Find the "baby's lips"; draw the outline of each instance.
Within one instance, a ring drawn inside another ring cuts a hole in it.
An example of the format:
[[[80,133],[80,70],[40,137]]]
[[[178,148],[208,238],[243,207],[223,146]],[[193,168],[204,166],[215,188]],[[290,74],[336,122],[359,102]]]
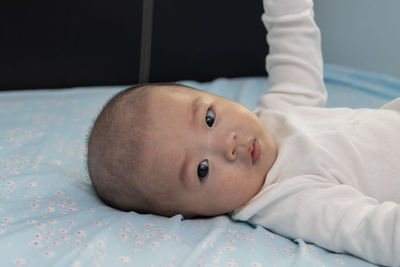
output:
[[[255,139],[257,138],[253,139],[251,146],[251,152],[252,164],[255,164],[257,162],[261,155],[262,150],[260,145],[257,139]]]

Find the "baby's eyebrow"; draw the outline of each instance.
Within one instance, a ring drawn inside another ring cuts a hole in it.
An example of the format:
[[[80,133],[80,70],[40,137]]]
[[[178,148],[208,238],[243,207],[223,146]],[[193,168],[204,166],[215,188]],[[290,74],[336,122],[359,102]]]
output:
[[[201,97],[198,97],[194,99],[191,104],[191,115],[190,120],[189,122],[191,126],[194,126],[194,123],[197,111],[200,107],[201,106],[200,103]]]
[[[181,163],[177,166],[181,166],[179,168],[179,179],[182,183],[186,185],[187,182],[185,178],[186,178],[187,168],[187,158],[188,160],[187,153],[187,148],[183,148],[182,158]]]

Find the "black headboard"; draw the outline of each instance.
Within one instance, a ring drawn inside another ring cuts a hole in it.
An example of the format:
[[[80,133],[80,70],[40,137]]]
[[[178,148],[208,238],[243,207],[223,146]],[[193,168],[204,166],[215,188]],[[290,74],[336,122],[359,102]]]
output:
[[[265,75],[264,64],[268,50],[265,39],[266,33],[261,21],[261,15],[263,11],[261,0],[248,1],[232,0],[203,0],[199,1],[177,0],[127,0],[111,1],[107,0],[65,1],[2,0],[0,4],[0,90],[16,89],[55,88],[76,86],[134,84],[140,82],[156,82],[189,79],[201,81],[211,80],[217,77],[229,77]]]

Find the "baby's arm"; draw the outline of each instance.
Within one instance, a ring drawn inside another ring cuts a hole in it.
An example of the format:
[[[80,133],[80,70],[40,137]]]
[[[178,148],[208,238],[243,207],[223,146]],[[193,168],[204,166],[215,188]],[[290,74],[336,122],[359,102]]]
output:
[[[264,6],[265,12],[262,18],[265,25],[268,31],[267,39],[269,44],[269,53],[266,66],[269,74],[269,82],[270,88],[260,99],[258,105],[264,108],[280,108],[293,105],[320,106],[324,106],[326,101],[327,95],[323,79],[323,66],[321,48],[320,32],[314,20],[313,4],[313,0],[264,0]]]
[[[267,210],[262,210],[261,214],[254,215],[255,222],[266,226],[274,232],[293,238],[300,238],[306,241],[311,242],[327,249],[340,253],[345,252],[362,258],[377,264],[388,266],[400,266],[400,205],[393,202],[379,202],[372,198],[364,195],[351,186],[322,182],[318,182],[318,177],[300,177],[288,180],[269,192],[264,192],[269,195],[263,199],[269,203]]]

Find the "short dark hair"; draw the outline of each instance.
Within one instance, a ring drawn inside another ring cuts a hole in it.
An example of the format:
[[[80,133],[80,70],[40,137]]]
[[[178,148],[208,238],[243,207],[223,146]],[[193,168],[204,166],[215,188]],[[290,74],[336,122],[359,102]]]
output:
[[[134,86],[120,92],[110,99],[104,106],[94,122],[88,137],[87,144],[88,149],[87,154],[87,166],[90,178],[97,194],[108,205],[118,209],[129,211],[135,209],[131,200],[140,199],[142,203],[146,199],[144,195],[132,185],[130,179],[132,175],[141,175],[141,155],[143,152],[146,125],[145,120],[146,113],[145,108],[146,106],[145,99],[148,92],[147,88],[149,85],[144,84]]]

